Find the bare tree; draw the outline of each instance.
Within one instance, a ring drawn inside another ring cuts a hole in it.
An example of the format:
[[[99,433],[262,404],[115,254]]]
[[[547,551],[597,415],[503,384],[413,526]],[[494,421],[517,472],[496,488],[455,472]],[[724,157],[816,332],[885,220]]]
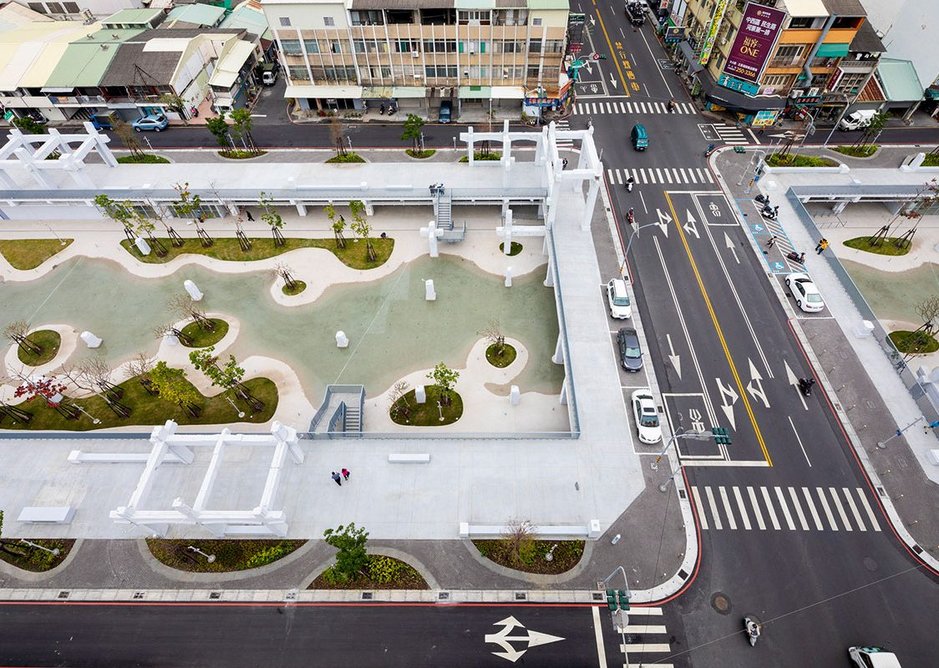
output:
[[[132,156],[139,157],[146,154],[142,149],[136,135],[137,134],[129,124],[123,121],[117,121],[113,126],[113,130],[120,140],[122,145],[129,150]]]
[[[18,422],[29,423],[32,419],[32,414],[18,406],[7,403],[0,394],[0,422],[5,417],[9,417],[14,424]],[[8,377],[0,376],[0,385],[15,384],[12,377]]]
[[[192,319],[199,327],[205,331],[214,331],[215,325],[213,321],[207,317],[204,311],[200,309],[195,301],[189,295],[177,295],[170,299],[168,303],[171,310],[181,317]]]
[[[78,389],[88,392],[94,392],[95,390],[91,380],[87,376],[84,361],[77,363],[68,363],[64,364],[55,371],[56,374],[63,377]]]
[[[167,324],[158,326],[154,330],[154,334],[155,338],[160,339],[168,335],[175,336],[179,341],[179,342],[188,347],[192,347],[192,339],[186,335],[179,329],[172,325]]]
[[[179,235],[168,221],[165,209],[152,200],[147,199],[147,204],[153,212],[155,219],[164,227],[173,246],[178,248],[184,246],[184,239]]]
[[[149,376],[149,372],[153,369],[153,361],[146,353],[140,352],[127,364],[128,372],[131,378],[136,378],[141,385],[149,395],[154,396],[158,395],[158,391],[153,385]]]
[[[337,156],[345,156],[347,153],[345,139],[341,120],[337,117],[331,117],[329,124],[329,128],[331,140],[337,151]]]
[[[488,323],[487,327],[476,333],[483,336],[492,344],[497,346],[496,350],[496,354],[500,357],[505,353],[505,337],[500,324],[498,320],[493,319]]]
[[[408,419],[410,416],[411,406],[406,396],[410,390],[409,382],[401,380],[393,385],[389,394],[389,399],[391,403],[390,410],[392,418],[399,418]]]
[[[274,277],[283,279],[288,290],[293,291],[297,289],[297,282],[293,275],[293,270],[285,263],[278,263],[273,271]]]
[[[8,324],[3,331],[4,336],[10,339],[13,343],[17,344],[22,351],[38,356],[42,353],[42,348],[27,338],[28,336],[30,327],[27,321],[18,320]]]
[[[103,357],[97,356],[83,360],[81,365],[85,370],[86,376],[90,378],[111,410],[120,417],[125,418],[131,414],[131,409],[120,401],[124,394],[124,390],[110,382],[113,372],[112,368]]]
[[[506,550],[512,559],[518,564],[529,563],[534,553],[536,528],[529,520],[510,519],[503,532],[502,541]]]

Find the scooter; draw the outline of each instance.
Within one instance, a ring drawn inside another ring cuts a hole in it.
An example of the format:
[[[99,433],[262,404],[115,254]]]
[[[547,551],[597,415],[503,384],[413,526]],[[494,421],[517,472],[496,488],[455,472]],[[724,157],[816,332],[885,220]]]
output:
[[[629,176],[625,184],[627,192],[632,192],[635,183],[635,179],[633,176]]]
[[[714,144],[709,144],[706,149],[704,153],[704,157],[709,157],[716,149],[716,145]]]
[[[771,207],[767,204],[761,208],[760,212],[763,217],[772,220],[776,220],[778,216],[778,206]]]
[[[748,616],[743,619],[745,632],[747,633],[750,644],[754,646],[761,633],[761,625]]]
[[[634,225],[635,223],[634,209],[630,208],[628,211],[627,216],[627,220],[630,225]]]
[[[769,195],[757,194],[754,198],[756,202],[757,202],[766,206],[770,206],[770,199]]]
[[[785,256],[790,260],[804,265],[805,252],[799,253],[794,252],[796,251],[791,251]]]

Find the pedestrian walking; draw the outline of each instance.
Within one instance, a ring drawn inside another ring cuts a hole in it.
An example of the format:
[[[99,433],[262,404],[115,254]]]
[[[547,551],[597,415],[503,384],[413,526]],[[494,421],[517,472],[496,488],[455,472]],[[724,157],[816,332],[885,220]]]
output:
[[[341,486],[342,484],[341,478],[340,474],[334,471],[331,474],[332,479],[334,480],[337,485]]]
[[[249,209],[245,209],[245,214],[248,221],[252,222],[256,221],[255,220]]]
[[[667,105],[668,110],[670,113],[675,111],[676,106],[676,102],[674,98],[673,98],[671,99],[670,99]]]
[[[828,242],[826,238],[821,238],[817,244],[815,249],[817,254],[821,254],[828,246]]]
[[[777,237],[776,235],[772,235],[766,244],[766,248],[771,248],[775,244]]]
[[[348,481],[349,477],[350,477],[351,473],[348,469],[342,467],[341,472],[342,476],[344,480]]]

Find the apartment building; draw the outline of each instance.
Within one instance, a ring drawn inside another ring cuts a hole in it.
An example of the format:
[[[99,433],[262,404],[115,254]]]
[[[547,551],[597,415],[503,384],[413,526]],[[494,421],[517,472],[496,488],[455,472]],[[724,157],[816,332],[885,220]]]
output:
[[[569,0],[323,0],[262,0],[261,4],[273,32],[287,80],[285,97],[295,99],[299,108],[313,111],[374,108],[394,101],[402,112],[433,113],[442,100],[450,100],[458,113],[472,107],[487,111],[499,108],[521,110],[524,99],[559,100],[569,12]]]
[[[742,121],[754,125],[771,125],[782,112],[794,117],[833,117],[843,112],[870,79],[880,53],[876,35],[869,30],[859,33],[865,24],[865,10],[858,0],[693,0],[689,0],[685,21],[687,39],[678,46],[686,62],[685,73],[694,80],[694,92],[702,95],[708,107],[715,110],[726,109],[736,112]]]

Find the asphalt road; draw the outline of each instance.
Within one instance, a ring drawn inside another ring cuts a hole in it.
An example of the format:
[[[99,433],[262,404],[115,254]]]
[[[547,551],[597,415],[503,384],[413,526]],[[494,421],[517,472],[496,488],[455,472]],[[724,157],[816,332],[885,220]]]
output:
[[[924,572],[895,538],[824,394],[818,390],[803,402],[791,379],[813,376],[770,281],[766,264],[754,255],[737,211],[759,217],[750,201],[728,201],[711,181],[683,177],[707,166],[701,151],[710,120],[691,114],[650,113],[645,115],[600,114],[591,116],[605,164],[616,175],[608,185],[624,245],[630,242],[629,265],[649,344],[646,360],[654,365],[671,429],[707,430],[715,426],[727,428],[734,442],[724,449],[709,441],[678,440],[699,521],[702,557],[693,584],[665,609],[667,627],[676,637],[671,656],[655,658],[679,666],[846,666],[846,647],[855,644],[879,644],[898,651],[904,666],[935,666],[936,644],[930,621],[939,609],[937,579]],[[661,67],[664,56],[648,25],[635,32],[618,12],[606,8],[597,20],[598,50],[607,55],[594,79],[620,79],[620,92],[629,85],[631,102],[689,101],[675,73]],[[767,625],[764,638],[752,649],[740,633],[745,614],[754,614]],[[637,121],[647,125],[651,146],[644,154],[634,151],[628,143],[628,129]],[[883,141],[933,136],[936,131],[894,130]],[[643,175],[630,194],[620,183],[624,169],[639,170]],[[638,231],[624,222],[628,208],[634,209]]]
[[[595,615],[589,607],[549,606],[471,606],[325,605],[253,606],[217,604],[195,605],[102,605],[69,603],[45,605],[0,605],[0,664],[7,666],[58,666],[97,668],[143,666],[148,667],[199,668],[369,666],[412,668],[422,667],[461,666],[484,668],[514,665],[568,668],[622,665],[622,656],[608,614]],[[511,617],[523,626],[498,624]],[[602,661],[597,644],[604,646]]]

